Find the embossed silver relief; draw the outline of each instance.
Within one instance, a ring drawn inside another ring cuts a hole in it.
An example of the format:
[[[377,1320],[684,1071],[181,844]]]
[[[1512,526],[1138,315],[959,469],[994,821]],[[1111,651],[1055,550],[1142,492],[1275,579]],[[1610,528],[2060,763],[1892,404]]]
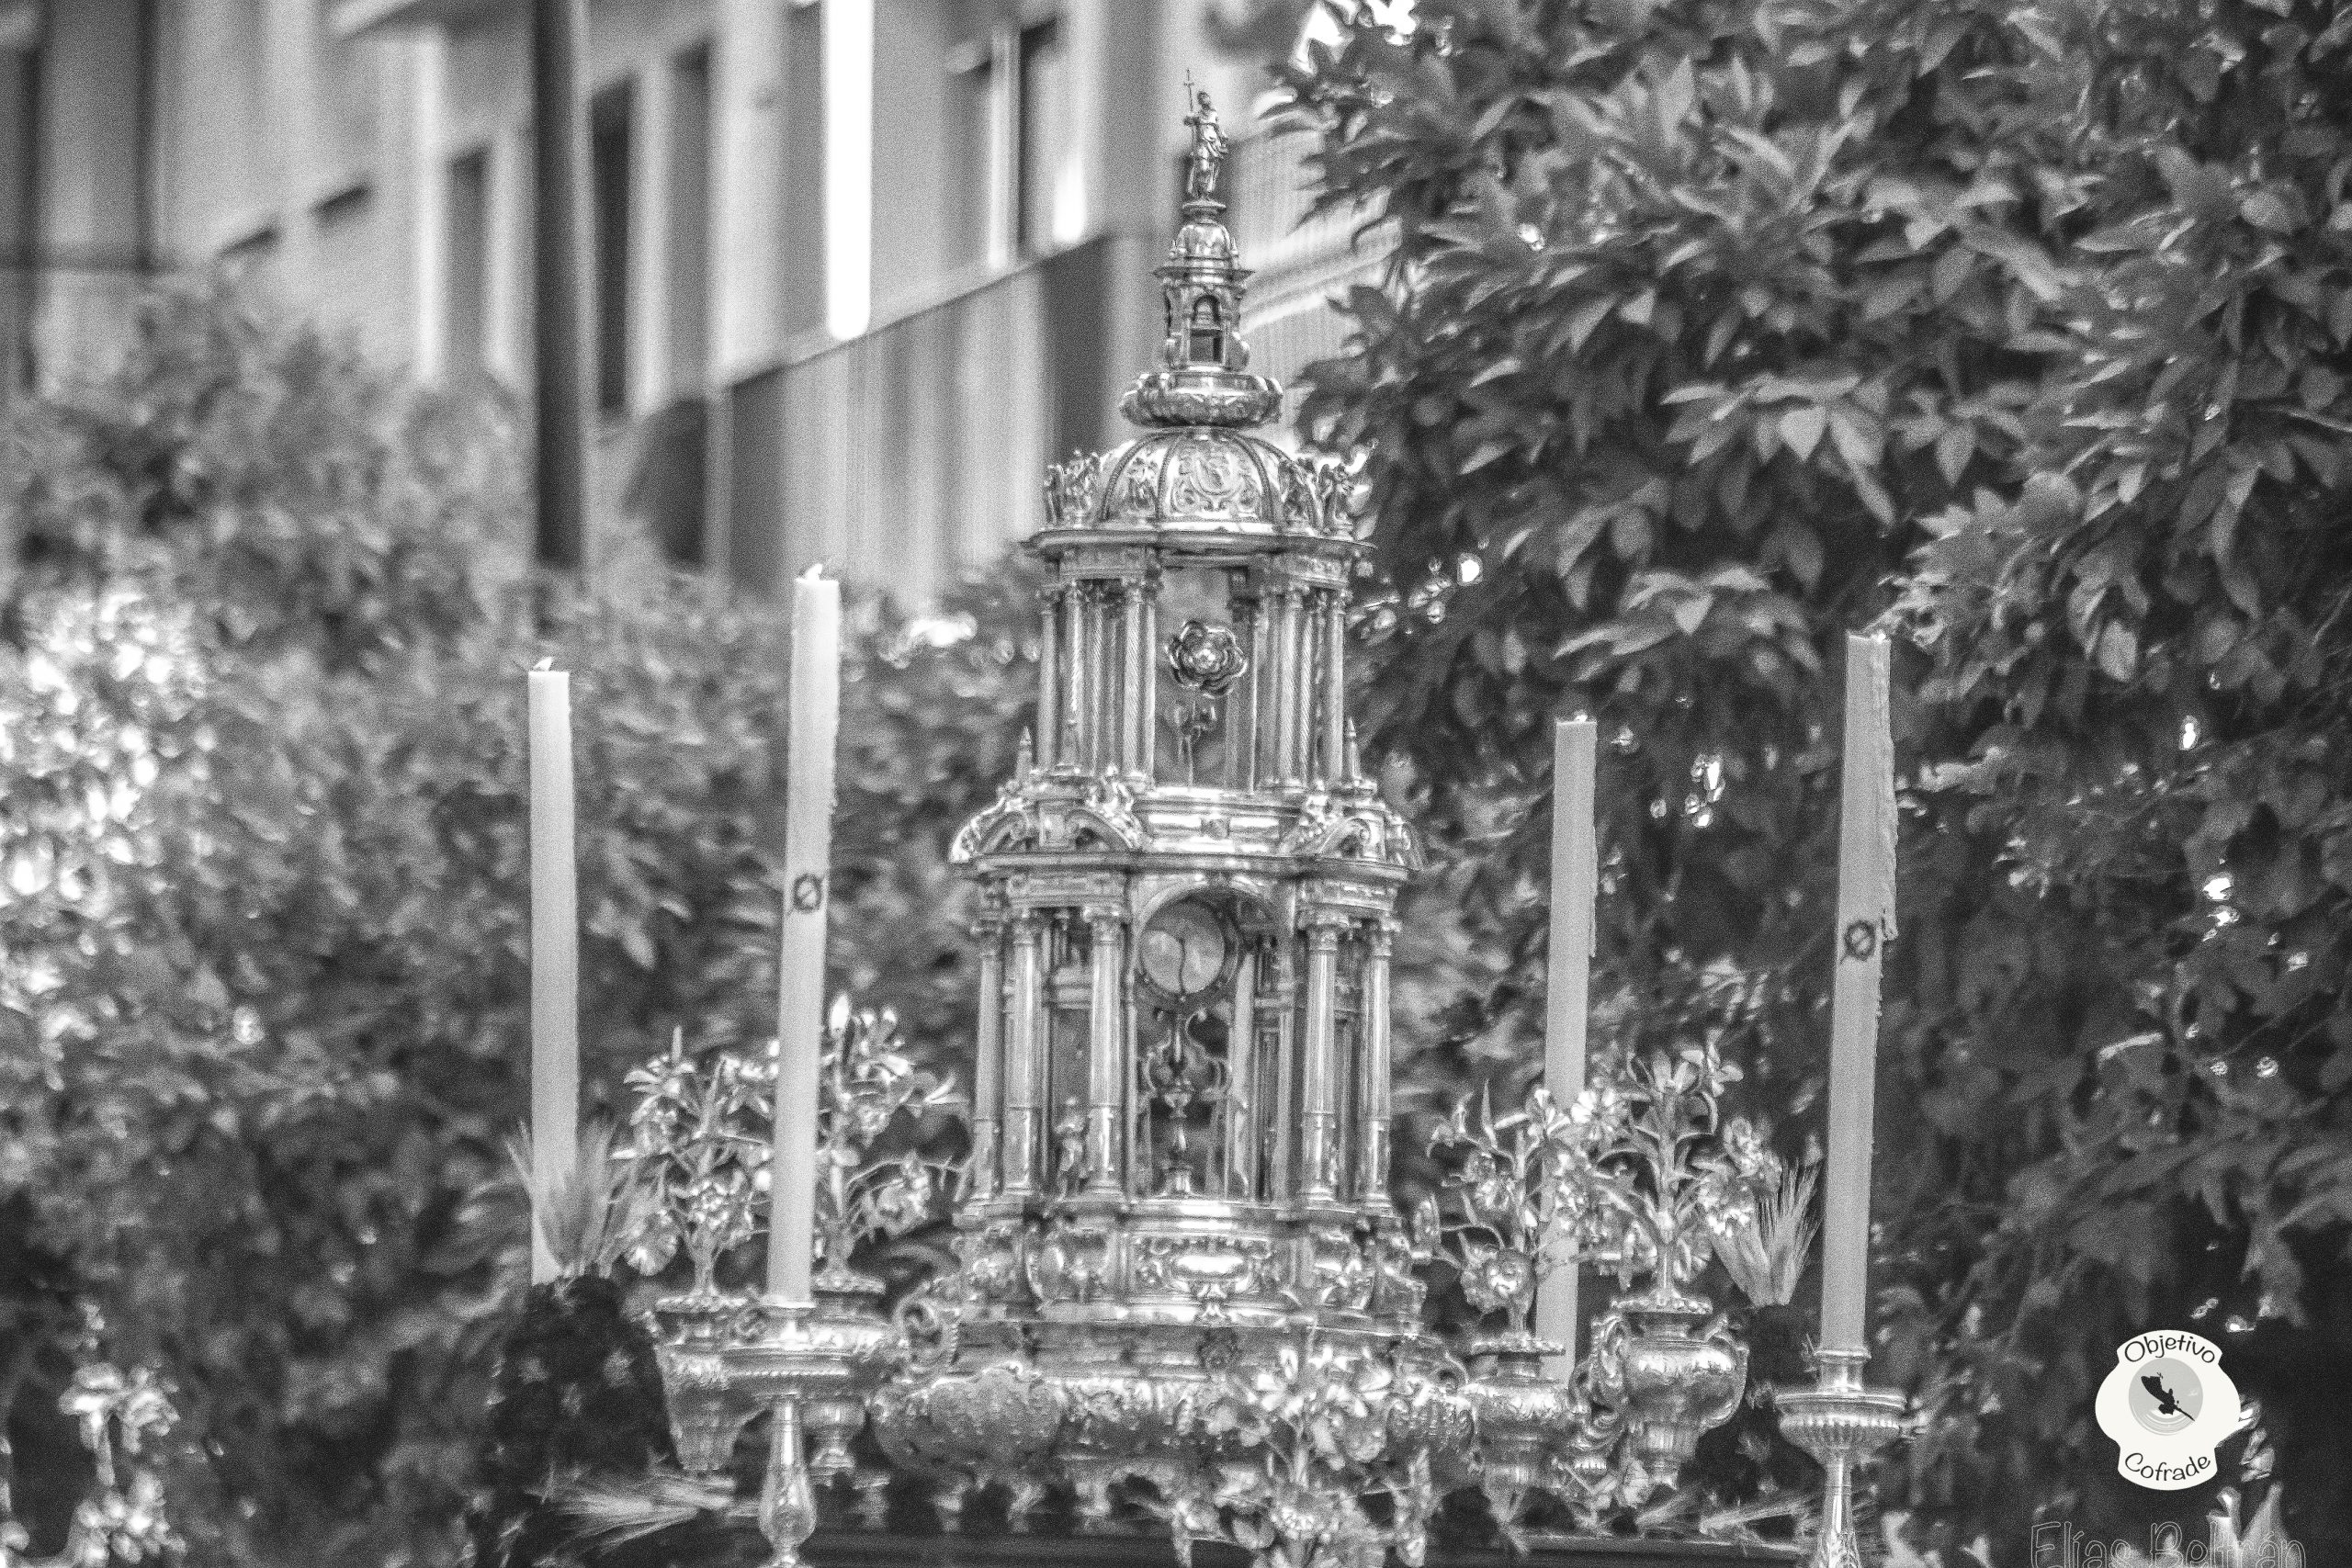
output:
[[[1147,1235],[1134,1241],[1132,1283],[1139,1290],[1178,1293],[1207,1306],[1224,1307],[1238,1296],[1272,1295],[1282,1288],[1273,1242],[1263,1238],[1197,1239]]]
[[[1263,488],[1253,463],[1233,446],[1220,440],[1204,437],[1187,441],[1174,449],[1167,510],[1171,513],[1188,517],[1259,515],[1263,508]]]
[[[1102,491],[1101,455],[1080,451],[1066,461],[1049,468],[1045,485],[1046,510],[1049,523],[1055,526],[1081,526],[1091,519],[1100,501]]]

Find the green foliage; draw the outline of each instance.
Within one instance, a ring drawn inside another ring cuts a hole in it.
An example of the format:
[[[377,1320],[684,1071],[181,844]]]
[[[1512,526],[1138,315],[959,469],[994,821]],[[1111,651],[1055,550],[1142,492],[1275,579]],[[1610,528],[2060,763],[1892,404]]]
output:
[[[1407,35],[1362,17],[1289,84],[1327,200],[1393,225],[1395,286],[1352,295],[1359,353],[1316,367],[1305,417],[1326,443],[1368,450],[1385,594],[1370,615],[1369,746],[1397,761],[1440,849],[1439,897],[1498,950],[1453,1017],[1455,1037],[1421,1072],[1474,1073],[1525,1044],[1540,973],[1550,719],[1588,710],[1604,725],[1601,1027],[1635,1035],[1704,1033],[1749,1059],[1754,1103],[1797,1137],[1821,1098],[1834,840],[1838,638],[1880,617],[1911,634],[1895,721],[1905,761],[1903,931],[1888,987],[1879,1161],[1880,1378],[1913,1388],[1938,1417],[1881,1482],[1948,1558],[1981,1533],[2010,1562],[2038,1509],[2109,1537],[2145,1533],[2087,1411],[2113,1345],[2137,1325],[2196,1326],[2223,1340],[2276,1453],[2288,1530],[2318,1558],[2352,1550],[2344,1423],[2312,1389],[2349,1375],[2352,1030],[2343,988],[2352,928],[2347,479],[2352,30],[2319,4],[1949,0],[1424,0]]]
[[[50,1266],[46,1280],[0,1272],[10,1335],[57,1340],[64,1299],[104,1304],[113,1355],[165,1371],[220,1506],[175,1514],[201,1562],[447,1562],[486,1394],[492,1343],[526,1265],[525,1213],[499,1144],[526,1107],[527,903],[522,672],[543,655],[573,672],[578,787],[583,1114],[622,1112],[621,1074],[684,1028],[695,1046],[752,1046],[773,1030],[786,629],[779,611],[684,581],[643,585],[627,600],[575,596],[544,629],[496,587],[496,554],[525,531],[503,478],[522,469],[494,414],[404,391],[312,334],[269,326],[218,296],[158,299],[122,377],[22,413],[7,483],[20,543],[0,678],[0,1219]],[[1008,579],[969,589],[924,623],[867,599],[850,609],[835,850],[833,981],[896,1009],[917,1057],[958,1051],[973,983],[944,839],[1012,768],[1033,651],[1023,585]]]
[[[227,646],[266,654],[289,644],[311,649],[333,669],[368,665],[405,646],[449,637],[474,616],[469,573],[487,555],[510,574],[521,563],[512,411],[490,400],[421,398],[360,371],[350,350],[317,333],[288,333],[214,287],[145,303],[124,365],[100,387],[13,410],[5,486],[15,569],[37,583],[101,584],[137,563],[157,573]],[[18,582],[9,595],[12,615],[27,585]],[[159,558],[149,547],[167,540],[174,547]]]
[[[589,1555],[575,1548],[580,1530],[556,1495],[567,1488],[616,1479],[634,1480],[663,1467],[674,1472],[675,1455],[667,1424],[654,1346],[645,1326],[628,1314],[621,1287],[606,1276],[574,1275],[530,1288],[499,1352],[489,1403],[481,1465],[482,1489],[467,1512],[468,1562],[476,1568],[574,1568],[591,1561],[603,1568],[662,1568],[669,1556],[640,1541],[620,1541]]]
[[[613,1123],[598,1119],[579,1131],[575,1164],[541,1187],[535,1171],[527,1127],[510,1135],[506,1146],[510,1163],[523,1187],[534,1225],[561,1276],[608,1275],[653,1222],[656,1194],[628,1162],[615,1159]]]

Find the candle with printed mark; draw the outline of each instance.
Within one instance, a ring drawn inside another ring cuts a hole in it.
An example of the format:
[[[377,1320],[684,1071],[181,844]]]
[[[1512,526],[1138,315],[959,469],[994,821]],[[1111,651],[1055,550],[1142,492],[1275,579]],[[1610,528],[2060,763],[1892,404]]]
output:
[[[1581,717],[1555,722],[1544,1081],[1557,1105],[1570,1107],[1586,1085],[1590,966],[1595,946],[1594,921],[1598,861],[1596,812],[1597,724]],[[1563,1255],[1537,1290],[1534,1315],[1535,1335],[1561,1346],[1563,1353],[1554,1363],[1555,1375],[1565,1377],[1573,1360],[1578,1313],[1578,1275],[1572,1237],[1559,1237],[1555,1244]]]
[[[791,1303],[811,1303],[819,1091],[825,1012],[825,961],[830,897],[830,845],[840,698],[840,584],[813,567],[794,584],[788,726],[786,822],[780,940],[778,1021],[779,1054],[774,1122],[768,1289],[771,1295]]]
[[[579,1094],[578,1042],[578,943],[574,791],[568,675],[545,660],[526,674],[528,756],[531,992],[531,1148],[534,1182],[544,1195],[575,1165]],[[532,1227],[532,1281],[544,1284],[556,1277],[557,1264],[535,1219]]]
[[[1896,820],[1890,705],[1890,649],[1884,636],[1849,636],[1833,995],[1825,1214],[1821,1347],[1826,1349],[1867,1351],[1867,1297],[1875,1071],[1883,951],[1894,935]]]

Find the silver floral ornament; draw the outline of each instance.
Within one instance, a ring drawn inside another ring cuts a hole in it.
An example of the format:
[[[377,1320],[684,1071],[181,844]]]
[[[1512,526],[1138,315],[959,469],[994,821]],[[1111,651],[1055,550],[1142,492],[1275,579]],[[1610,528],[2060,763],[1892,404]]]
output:
[[[1249,660],[1237,635],[1229,626],[1190,619],[1167,640],[1166,658],[1171,676],[1182,688],[1213,698],[1222,696],[1248,671]]]

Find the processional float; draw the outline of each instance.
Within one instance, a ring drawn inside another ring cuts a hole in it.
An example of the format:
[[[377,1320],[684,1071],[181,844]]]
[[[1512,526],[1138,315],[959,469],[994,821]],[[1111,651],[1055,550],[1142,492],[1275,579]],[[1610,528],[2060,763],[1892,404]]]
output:
[[[1363,773],[1346,709],[1346,621],[1360,543],[1343,464],[1290,453],[1253,433],[1277,414],[1281,389],[1251,370],[1239,326],[1245,273],[1213,194],[1224,143],[1203,96],[1181,225],[1159,276],[1165,316],[1158,359],[1123,400],[1135,437],[1047,475],[1037,721],[1012,780],[956,838],[951,857],[977,885],[979,976],[968,1163],[956,1174],[912,1154],[869,1159],[874,1134],[946,1092],[896,1051],[887,1021],[838,1008],[820,1024],[837,589],[804,579],[797,600],[783,1040],[772,1060],[697,1071],[680,1050],[639,1077],[639,1157],[658,1166],[673,1235],[695,1258],[695,1287],[651,1314],[682,1462],[720,1471],[750,1420],[773,1416],[761,1521],[783,1568],[815,1529],[819,1487],[848,1483],[878,1524],[892,1472],[922,1477],[950,1523],[977,1490],[994,1491],[1016,1530],[1049,1495],[1097,1530],[1130,1504],[1161,1518],[1179,1547],[1223,1540],[1294,1568],[1417,1562],[1441,1498],[1476,1489],[1507,1538],[1544,1494],[1592,1526],[1671,1489],[1701,1436],[1740,1404],[1747,1352],[1695,1284],[1717,1237],[1753,1219],[1774,1162],[1719,1106],[1729,1069],[1699,1047],[1506,1111],[1464,1105],[1437,1135],[1454,1169],[1442,1201],[1403,1214],[1391,1199],[1390,973],[1399,891],[1419,865],[1412,833]],[[1814,1562],[1859,1562],[1849,1503],[1851,1462],[1893,1434],[1901,1401],[1862,1390],[1859,1278],[1843,1340],[1822,1352],[1820,1389],[1780,1395],[1785,1429],[1827,1463],[1831,1488]],[[849,1266],[861,1236],[922,1218],[952,1183],[955,1266],[884,1313],[882,1287]],[[1587,1353],[1530,1331],[1539,1280],[1583,1254],[1632,1285],[1596,1321]],[[765,1292],[719,1291],[714,1261],[754,1230],[752,1171],[768,1162],[776,1219]],[[1422,1269],[1442,1259],[1487,1326],[1450,1342],[1424,1325]],[[1875,1032],[1876,945],[1892,926],[1861,886],[1839,906],[1869,937],[1869,1027]],[[1851,684],[1883,738],[1883,644]],[[1868,1052],[1837,1093],[1868,1148]],[[1849,827],[1880,794],[1849,736]],[[773,1096],[773,1151],[737,1129],[747,1104]],[[1863,837],[1891,855],[1891,779]],[[891,1470],[861,1466],[853,1444],[869,1430]]]

